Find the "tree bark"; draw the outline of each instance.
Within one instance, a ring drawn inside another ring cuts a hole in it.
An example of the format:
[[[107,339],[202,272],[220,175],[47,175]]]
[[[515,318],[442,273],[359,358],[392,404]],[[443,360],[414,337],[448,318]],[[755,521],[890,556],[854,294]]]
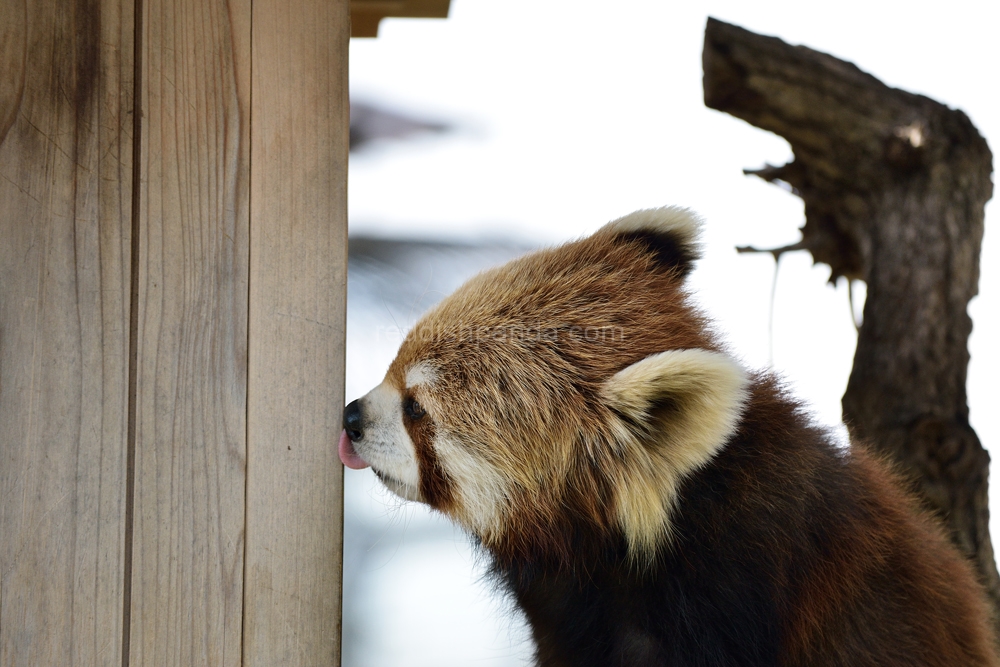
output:
[[[894,459],[913,480],[929,507],[943,519],[956,544],[974,563],[997,612],[1000,608],[1000,584],[988,529],[987,483],[989,458],[969,424],[965,384],[969,357],[966,343],[972,326],[966,305],[977,292],[985,204],[992,195],[992,156],[987,144],[965,114],[918,95],[890,88],[852,64],[819,52],[708,19],[703,56],[705,104],[788,139],[795,157],[789,164],[748,172],[770,181],[784,181],[804,200],[806,218],[800,246],[810,251],[815,261],[831,265],[831,282],[840,276],[867,281],[868,290],[852,373],[843,400],[844,420],[853,436]]]

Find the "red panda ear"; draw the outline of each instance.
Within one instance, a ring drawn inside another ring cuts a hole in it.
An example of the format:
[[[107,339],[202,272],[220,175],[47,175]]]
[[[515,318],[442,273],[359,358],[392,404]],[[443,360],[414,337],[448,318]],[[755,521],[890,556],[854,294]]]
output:
[[[608,405],[621,419],[614,429],[618,434],[617,444],[622,450],[622,469],[616,472],[617,504],[618,517],[634,552],[641,552],[658,545],[669,531],[669,514],[680,483],[686,476],[709,461],[726,443],[736,429],[747,398],[747,379],[744,370],[727,355],[702,349],[667,350],[646,358],[621,370],[604,383],[601,392]]]
[[[686,209],[677,207],[662,207],[664,208],[639,210],[609,223],[600,230],[599,234],[612,236],[612,242],[636,242],[642,246],[644,250],[652,254],[656,262],[661,268],[677,270],[682,276],[687,275],[693,267],[693,262],[701,257],[698,239],[701,228],[701,221],[694,213]]]
[[[746,375],[742,368],[727,355],[702,349],[668,350],[648,357],[621,370],[604,383],[602,391],[611,408],[631,423],[641,425],[665,445],[684,453],[686,458],[707,460],[723,445],[736,427],[746,399]]]

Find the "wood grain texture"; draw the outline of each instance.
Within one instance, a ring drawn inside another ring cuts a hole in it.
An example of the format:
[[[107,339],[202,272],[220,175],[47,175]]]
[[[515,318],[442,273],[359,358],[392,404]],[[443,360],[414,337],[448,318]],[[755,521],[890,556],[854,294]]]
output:
[[[46,0],[0,0],[0,327],[0,665],[121,665],[123,574],[132,159],[133,21],[131,4],[115,0],[63,3]]]
[[[138,306],[135,395],[135,483],[129,650],[130,665],[241,665],[246,437],[246,376],[249,134],[247,73],[237,71],[250,61],[236,58],[234,50],[247,45],[247,21],[250,3],[219,0],[144,0],[142,22],[142,120],[139,205]]]
[[[249,0],[146,0],[142,5],[139,162],[133,166],[135,5],[114,0],[40,1],[0,0],[0,338],[0,665],[147,665],[336,664],[339,660],[341,468],[334,449],[343,398],[343,327],[346,265],[347,5],[343,2],[265,3],[261,9],[259,77],[251,82],[251,8]],[[256,297],[250,301],[250,85],[259,86],[257,150],[263,159],[256,184]],[[255,307],[254,443],[253,484],[247,488],[248,313]],[[128,497],[130,396],[135,488]],[[245,551],[252,557],[253,584],[244,597]],[[134,254],[137,292],[130,296]],[[252,547],[243,541],[247,530],[258,537]]]
[[[342,468],[336,452],[343,404],[344,334],[346,279],[346,196],[348,137],[347,59],[349,32],[348,0],[255,0],[253,7],[253,62],[250,323],[246,588],[244,653],[246,666],[339,665],[342,501]]]

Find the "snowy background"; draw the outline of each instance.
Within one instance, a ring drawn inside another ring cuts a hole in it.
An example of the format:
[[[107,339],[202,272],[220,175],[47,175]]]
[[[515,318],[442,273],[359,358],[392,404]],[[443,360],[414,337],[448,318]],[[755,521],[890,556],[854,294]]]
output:
[[[800,3],[514,0],[453,0],[448,20],[384,19],[377,40],[351,40],[351,98],[451,128],[402,140],[372,142],[351,155],[349,190],[351,249],[348,304],[347,399],[357,398],[379,382],[404,332],[423,311],[473,273],[533,248],[588,234],[609,220],[639,208],[675,204],[691,207],[706,219],[705,256],[692,278],[699,300],[748,366],[774,366],[812,406],[819,421],[837,429],[856,338],[845,284],[828,285],[829,268],[812,265],[808,253],[785,254],[777,274],[771,256],[736,255],[735,245],[774,247],[797,241],[803,218],[801,201],[781,189],[742,175],[742,169],[783,163],[792,157],[786,141],[702,105],[701,54],[707,15],[849,60],[887,84],[927,96],[966,112],[995,151],[1000,144],[999,39],[1000,3],[842,2],[819,5]],[[345,471],[344,667],[496,667],[528,664],[531,648],[518,616],[480,581],[480,564],[460,531],[418,506],[387,497],[368,471]],[[1000,243],[996,201],[988,205],[979,297],[969,306],[974,323],[968,386],[972,423],[986,447],[1000,452],[1000,419],[995,408],[1000,392],[992,380],[1000,371]],[[855,291],[855,311],[863,306],[863,286]]]

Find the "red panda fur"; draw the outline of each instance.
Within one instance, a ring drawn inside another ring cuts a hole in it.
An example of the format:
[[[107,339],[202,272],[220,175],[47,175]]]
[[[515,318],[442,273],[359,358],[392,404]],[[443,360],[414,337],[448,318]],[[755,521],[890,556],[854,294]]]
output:
[[[425,316],[406,338],[379,391],[347,406],[348,457],[363,457],[390,486],[428,503],[466,527],[490,558],[494,578],[516,601],[531,625],[541,667],[691,665],[999,667],[988,607],[971,568],[883,462],[856,443],[847,451],[816,427],[770,373],[745,373],[726,353],[704,316],[691,304],[684,281],[698,255],[696,221],[686,211],[671,208],[636,212],[579,241],[532,254],[474,278]],[[409,483],[391,466],[411,455],[420,479]]]

